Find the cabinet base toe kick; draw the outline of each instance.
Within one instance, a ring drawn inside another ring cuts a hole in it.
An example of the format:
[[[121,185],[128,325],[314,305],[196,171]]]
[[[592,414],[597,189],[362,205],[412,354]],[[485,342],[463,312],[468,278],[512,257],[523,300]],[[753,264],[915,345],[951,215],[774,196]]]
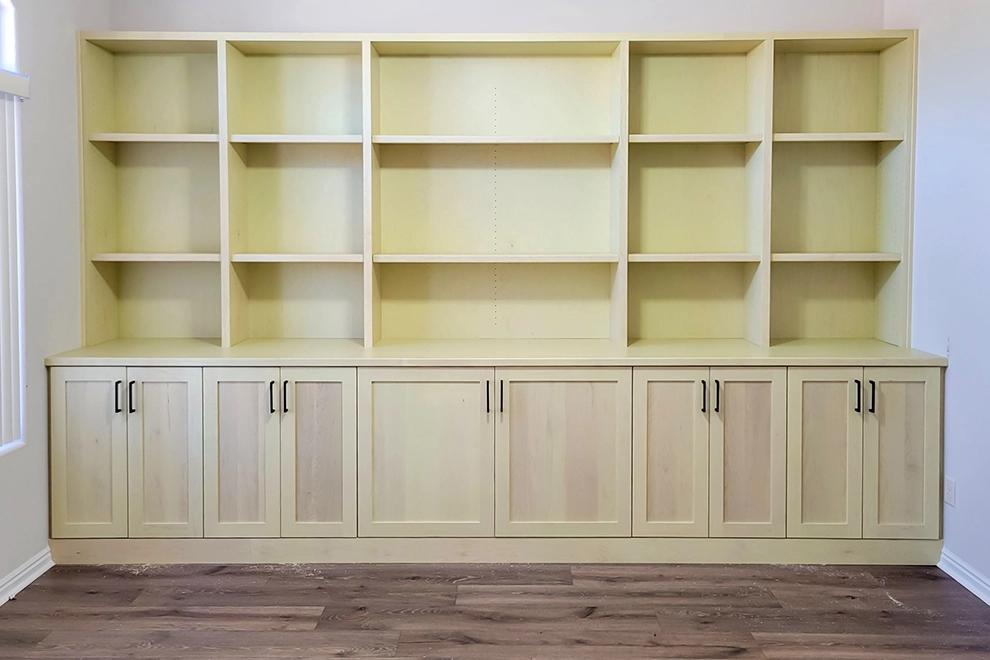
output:
[[[52,557],[57,564],[276,563],[652,563],[665,564],[708,563],[763,564],[934,565],[940,560],[942,540],[875,540],[624,538],[617,539],[481,538],[442,539],[438,538],[376,539],[51,539]]]

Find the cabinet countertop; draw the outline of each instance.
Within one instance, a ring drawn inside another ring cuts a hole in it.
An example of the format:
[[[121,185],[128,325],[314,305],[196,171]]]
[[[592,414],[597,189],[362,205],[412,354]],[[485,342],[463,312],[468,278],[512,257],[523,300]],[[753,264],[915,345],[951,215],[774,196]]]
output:
[[[365,348],[359,340],[337,339],[252,339],[228,348],[221,347],[219,339],[118,339],[101,344],[77,349],[51,356],[46,361],[47,366],[443,366],[642,366],[921,366],[946,367],[947,358],[913,349],[901,348],[875,340],[805,340],[779,341],[767,349],[740,339],[638,341],[624,347],[608,339],[575,340],[523,339],[453,340],[386,340],[371,348]]]

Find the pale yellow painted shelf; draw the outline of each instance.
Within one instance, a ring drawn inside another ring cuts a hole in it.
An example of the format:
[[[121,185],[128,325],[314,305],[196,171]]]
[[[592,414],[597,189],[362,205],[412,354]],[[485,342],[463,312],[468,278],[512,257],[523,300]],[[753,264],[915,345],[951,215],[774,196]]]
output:
[[[180,263],[203,262],[219,262],[221,256],[217,253],[100,253],[92,256],[90,261],[99,262],[137,262],[141,263],[156,262],[175,262]]]
[[[474,255],[449,254],[377,254],[373,256],[374,263],[417,263],[432,264],[455,263],[616,263],[620,260],[617,254],[500,254]]]
[[[774,253],[770,260],[774,262],[813,262],[817,263],[828,262],[860,262],[864,263],[885,262],[899,262],[903,259],[899,253],[854,253]]]
[[[762,348],[743,339],[687,339],[634,341],[627,347],[607,339],[538,339],[386,340],[371,348],[364,348],[358,339],[250,339],[228,348],[221,348],[219,339],[119,339],[58,354],[45,360],[48,366],[106,365],[145,366],[549,366],[899,366],[947,366],[945,358],[913,349],[901,348],[876,340],[778,340],[770,348]]]
[[[630,134],[629,139],[630,143],[662,144],[667,143],[757,143],[763,141],[763,135],[758,133],[742,133],[736,134],[707,133],[703,134]]]
[[[138,143],[214,143],[219,142],[219,135],[211,133],[92,133],[89,138],[91,142]]]
[[[889,132],[854,132],[840,133],[774,133],[774,142],[900,142],[904,140],[904,134]]]
[[[361,144],[363,139],[361,135],[346,134],[336,135],[312,134],[231,134],[229,141],[233,143],[254,144]]]
[[[749,253],[637,253],[628,255],[628,261],[632,263],[756,263],[761,262],[761,255]]]
[[[619,140],[619,135],[533,136],[501,135],[376,135],[371,139],[376,144],[418,144],[431,145],[454,144],[476,144],[480,145],[515,144],[521,145],[532,144],[617,144]]]
[[[231,262],[248,263],[361,263],[364,256],[360,253],[331,254],[321,253],[239,253],[231,256]]]

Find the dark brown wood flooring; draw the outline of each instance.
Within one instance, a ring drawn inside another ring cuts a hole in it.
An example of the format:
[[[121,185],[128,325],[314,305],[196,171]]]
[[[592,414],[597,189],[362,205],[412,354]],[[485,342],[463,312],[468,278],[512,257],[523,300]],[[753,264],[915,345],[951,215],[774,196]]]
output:
[[[897,659],[990,658],[990,608],[934,567],[546,565],[356,565],[196,566],[146,566],[56,567],[0,609],[0,658],[41,658],[305,658],[626,659],[639,658]]]

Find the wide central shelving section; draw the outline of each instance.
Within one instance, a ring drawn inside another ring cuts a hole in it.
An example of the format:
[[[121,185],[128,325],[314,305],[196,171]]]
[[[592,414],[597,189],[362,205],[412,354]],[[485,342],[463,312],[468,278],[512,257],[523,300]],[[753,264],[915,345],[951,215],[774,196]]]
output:
[[[119,339],[206,338],[226,346],[261,340],[341,340],[370,347],[472,341],[475,346],[524,340],[570,340],[649,348],[686,340],[764,347],[802,340],[907,345],[916,42],[912,32],[665,39],[478,37],[441,40],[303,36],[85,36],[81,44],[85,261],[84,288],[85,344]]]
[[[372,242],[373,336],[376,341],[452,339],[613,339],[612,317],[622,313],[612,296],[619,275],[622,179],[624,175],[621,108],[613,100],[624,74],[619,42],[510,43],[408,43],[374,44],[371,56],[371,116]]]

